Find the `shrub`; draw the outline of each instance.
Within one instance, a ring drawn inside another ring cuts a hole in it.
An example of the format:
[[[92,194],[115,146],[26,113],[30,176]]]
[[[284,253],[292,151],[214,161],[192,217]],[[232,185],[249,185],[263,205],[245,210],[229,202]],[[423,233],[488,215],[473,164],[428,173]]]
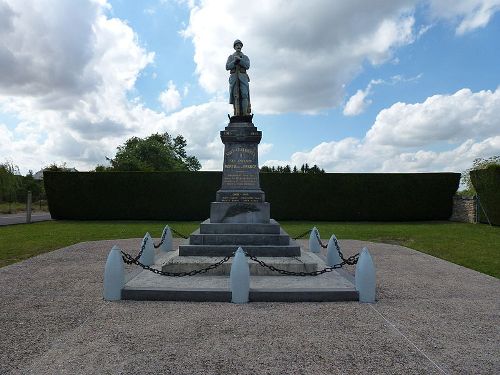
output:
[[[487,218],[494,225],[500,225],[500,165],[492,165],[484,169],[479,169],[470,172],[471,181],[475,189],[482,207],[478,209],[479,219],[480,222],[488,222]],[[486,211],[487,219],[483,210]]]
[[[260,177],[262,188],[266,194],[266,201],[271,202],[271,217],[280,220],[370,221],[448,220],[452,210],[452,198],[457,189],[460,175],[456,173],[420,173],[398,174],[327,173],[323,174],[279,173],[262,173]],[[51,216],[56,219],[139,219],[162,220],[202,220],[209,217],[210,202],[214,200],[216,191],[220,188],[222,172],[85,172],[81,173],[45,172],[44,180]]]

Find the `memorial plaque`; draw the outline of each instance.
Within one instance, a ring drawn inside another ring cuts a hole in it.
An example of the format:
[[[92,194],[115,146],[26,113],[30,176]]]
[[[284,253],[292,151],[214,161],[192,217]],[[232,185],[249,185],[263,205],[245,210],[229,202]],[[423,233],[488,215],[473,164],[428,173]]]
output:
[[[239,116],[235,118],[231,118],[230,124],[221,133],[221,138],[225,146],[224,155],[223,173],[221,189],[217,193],[216,202],[243,202],[250,203],[265,202],[264,192],[260,189],[258,159],[258,145],[261,139],[261,132],[253,125],[251,116]]]

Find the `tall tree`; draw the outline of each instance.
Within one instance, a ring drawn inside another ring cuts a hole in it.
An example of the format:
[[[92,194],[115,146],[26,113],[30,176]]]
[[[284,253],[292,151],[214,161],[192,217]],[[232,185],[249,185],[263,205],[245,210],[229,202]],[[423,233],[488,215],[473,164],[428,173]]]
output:
[[[19,181],[18,176],[20,175],[19,168],[12,163],[8,161],[0,164],[0,201],[4,201],[13,202],[15,199],[15,194],[17,189],[19,185]]]
[[[173,139],[168,133],[161,134],[155,133],[148,137],[144,138],[133,137],[129,139],[123,145],[118,146],[116,156],[112,159],[106,158],[112,164],[110,168],[100,166],[96,167],[96,171],[110,170],[123,171],[196,171],[201,169],[201,165],[195,156],[188,156],[185,150],[187,143],[183,136],[179,135]]]

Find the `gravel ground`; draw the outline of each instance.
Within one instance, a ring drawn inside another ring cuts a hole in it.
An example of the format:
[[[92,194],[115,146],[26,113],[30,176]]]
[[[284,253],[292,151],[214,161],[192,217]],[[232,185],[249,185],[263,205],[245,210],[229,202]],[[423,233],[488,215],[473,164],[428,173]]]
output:
[[[500,374],[500,280],[400,246],[348,240],[339,241],[344,252],[348,256],[368,245],[377,269],[377,303],[373,305],[354,302],[319,303],[253,303],[242,305],[222,303],[150,302],[123,301],[109,302],[102,300],[103,268],[107,254],[114,243],[135,255],[141,239],[81,243],[29,259],[0,269],[0,374],[308,374]]]

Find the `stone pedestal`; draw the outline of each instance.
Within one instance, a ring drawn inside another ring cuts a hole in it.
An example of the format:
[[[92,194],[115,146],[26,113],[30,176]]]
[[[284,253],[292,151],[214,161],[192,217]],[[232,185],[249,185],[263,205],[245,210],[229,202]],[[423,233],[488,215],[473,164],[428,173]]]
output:
[[[291,257],[300,256],[300,248],[275,221],[270,219],[270,205],[265,200],[265,193],[260,189],[258,159],[258,147],[263,133],[257,129],[252,122],[253,116],[232,116],[228,125],[220,134],[221,139],[225,146],[223,172],[221,188],[216,194],[216,201],[211,203],[210,219],[204,222],[197,231],[191,234],[188,245],[180,245],[179,250],[179,256],[224,256],[232,254],[240,246],[251,255],[271,257]]]

